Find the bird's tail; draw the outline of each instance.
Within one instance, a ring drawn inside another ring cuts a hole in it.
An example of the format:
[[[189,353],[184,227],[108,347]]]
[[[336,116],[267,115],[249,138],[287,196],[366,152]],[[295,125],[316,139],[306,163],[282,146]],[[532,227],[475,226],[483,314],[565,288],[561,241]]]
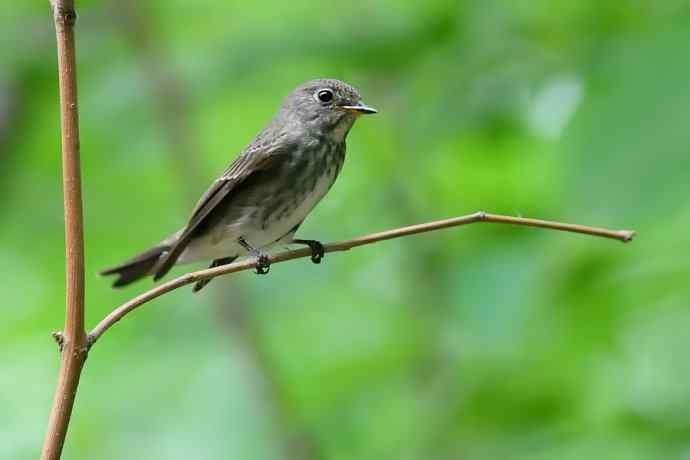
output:
[[[162,255],[170,249],[169,245],[161,244],[150,249],[132,258],[117,266],[104,270],[99,273],[101,276],[118,275],[112,286],[117,287],[124,286],[153,273],[153,270]]]

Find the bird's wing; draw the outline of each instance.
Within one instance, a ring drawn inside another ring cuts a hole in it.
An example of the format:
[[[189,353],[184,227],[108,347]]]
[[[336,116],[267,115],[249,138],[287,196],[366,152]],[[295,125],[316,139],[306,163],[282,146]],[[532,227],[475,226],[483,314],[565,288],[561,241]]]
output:
[[[196,205],[189,220],[168,252],[164,256],[156,269],[154,280],[161,278],[170,270],[193,236],[195,231],[209,216],[218,205],[240,184],[256,173],[268,169],[281,158],[281,153],[285,151],[287,145],[276,142],[268,145],[257,140],[238,156],[226,170],[222,176],[216,180],[202,196]]]

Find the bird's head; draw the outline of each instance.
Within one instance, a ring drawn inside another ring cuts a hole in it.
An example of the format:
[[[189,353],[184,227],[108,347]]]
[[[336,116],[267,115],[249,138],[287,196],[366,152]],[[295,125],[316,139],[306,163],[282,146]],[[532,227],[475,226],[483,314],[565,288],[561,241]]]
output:
[[[284,101],[280,111],[280,116],[286,117],[303,125],[307,129],[316,133],[327,135],[339,141],[343,140],[357,117],[364,114],[373,114],[378,112],[362,102],[360,94],[355,88],[344,82],[334,79],[318,79],[306,82],[292,91]]]

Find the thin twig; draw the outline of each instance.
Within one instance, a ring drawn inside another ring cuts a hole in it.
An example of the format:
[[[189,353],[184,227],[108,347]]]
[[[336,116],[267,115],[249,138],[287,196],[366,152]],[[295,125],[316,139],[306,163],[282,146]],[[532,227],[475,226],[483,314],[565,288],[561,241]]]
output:
[[[630,242],[636,234],[632,231],[624,230],[616,231],[600,228],[549,221],[476,212],[469,215],[399,228],[363,236],[354,239],[324,245],[325,252],[333,252],[346,251],[356,247],[396,238],[448,228],[461,226],[481,222],[508,224],[544,228],[614,239],[624,242]],[[255,267],[255,260],[248,259],[239,262],[189,273],[162,284],[136,297],[116,308],[100,322],[96,326],[89,335],[89,341],[90,345],[96,342],[102,334],[131,311],[166,293],[191,283],[227,274],[251,269]],[[271,256],[269,260],[272,264],[309,256],[311,252],[308,248],[282,252]]]
[[[56,31],[59,79],[63,173],[66,254],[66,315],[64,332],[53,335],[60,345],[61,357],[59,376],[41,457],[44,460],[55,460],[60,458],[69,423],[82,369],[87,356],[87,338],[84,326],[84,253],[80,163],[74,25],[76,17],[73,0],[52,0],[52,5]]]

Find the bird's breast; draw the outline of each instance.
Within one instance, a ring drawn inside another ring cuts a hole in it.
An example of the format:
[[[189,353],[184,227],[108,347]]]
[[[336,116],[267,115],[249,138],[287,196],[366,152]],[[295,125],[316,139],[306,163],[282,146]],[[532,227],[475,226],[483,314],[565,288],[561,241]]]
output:
[[[278,190],[266,212],[264,226],[279,223],[281,227],[289,226],[288,230],[302,221],[331,188],[341,170],[344,159],[344,145],[324,143],[311,152],[303,154],[301,158],[295,160],[290,171],[285,174],[290,178],[285,181],[286,187]]]

